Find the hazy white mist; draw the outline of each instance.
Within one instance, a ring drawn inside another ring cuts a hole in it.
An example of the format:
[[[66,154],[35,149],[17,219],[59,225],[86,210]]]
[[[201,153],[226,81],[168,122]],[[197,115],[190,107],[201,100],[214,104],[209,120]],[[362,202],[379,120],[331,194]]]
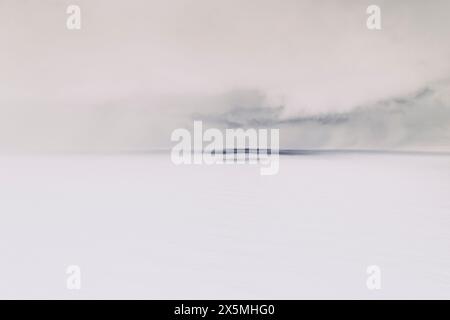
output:
[[[170,147],[170,131],[181,126],[188,126],[196,115],[227,125],[231,116],[233,124],[266,123],[282,127],[282,147],[339,148],[392,148],[448,150],[449,110],[450,39],[450,1],[376,1],[382,11],[382,31],[371,31],[366,28],[366,9],[371,1],[295,1],[291,0],[211,1],[199,0],[149,1],[77,0],[82,10],[82,30],[70,31],[66,29],[66,8],[72,1],[44,1],[0,0],[0,151],[131,151]],[[345,121],[334,123],[313,120],[334,118],[343,112]],[[431,89],[430,96],[414,98],[415,93]],[[408,104],[401,102],[406,96]]]

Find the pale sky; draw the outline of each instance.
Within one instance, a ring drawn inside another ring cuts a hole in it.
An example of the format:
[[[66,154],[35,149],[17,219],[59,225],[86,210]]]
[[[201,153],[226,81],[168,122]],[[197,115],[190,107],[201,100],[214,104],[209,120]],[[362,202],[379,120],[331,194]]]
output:
[[[282,126],[281,146],[291,147],[428,148],[448,149],[444,138],[449,137],[450,105],[449,93],[450,63],[450,1],[405,1],[380,1],[226,0],[129,0],[43,0],[39,1],[0,0],[0,150],[98,150],[127,151],[170,146],[170,132],[177,127],[189,125],[195,116],[224,125],[233,117],[234,124],[265,123]],[[66,28],[66,8],[70,3],[81,6],[82,30],[71,31]],[[366,9],[371,3],[381,7],[382,30],[368,30]],[[317,117],[332,117],[341,112],[351,120],[337,127],[315,123]],[[383,103],[407,115],[396,123],[379,108]],[[373,123],[381,121],[387,137],[374,141],[371,132],[379,130]],[[357,128],[361,131],[361,139],[356,142],[346,137]],[[415,95],[428,88],[432,93],[415,101]],[[411,108],[395,102],[405,98]],[[425,132],[425,137],[415,138],[418,130]],[[435,120],[430,112],[438,112]]]

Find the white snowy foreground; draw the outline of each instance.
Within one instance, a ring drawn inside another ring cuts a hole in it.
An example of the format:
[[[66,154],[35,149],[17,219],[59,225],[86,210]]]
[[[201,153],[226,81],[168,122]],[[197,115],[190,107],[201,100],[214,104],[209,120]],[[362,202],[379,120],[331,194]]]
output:
[[[0,156],[0,298],[101,298],[218,299],[383,298],[450,298],[450,155],[357,154],[322,154],[298,156],[281,156],[279,175],[262,176],[256,165],[173,165],[168,154],[91,156]],[[67,290],[66,267],[77,264],[81,269],[81,290]],[[375,264],[381,269],[381,290],[368,290],[366,268]]]

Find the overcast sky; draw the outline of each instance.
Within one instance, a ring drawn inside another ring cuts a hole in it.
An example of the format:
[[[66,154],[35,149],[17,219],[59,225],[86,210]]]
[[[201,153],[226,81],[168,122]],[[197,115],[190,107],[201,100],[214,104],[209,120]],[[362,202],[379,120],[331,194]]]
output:
[[[127,151],[170,146],[170,132],[177,127],[190,125],[195,117],[222,126],[247,126],[264,124],[281,127],[282,147],[400,148],[448,149],[450,114],[449,79],[450,73],[450,0],[414,1],[410,0],[382,1],[225,0],[71,0],[0,0],[0,150],[92,150]],[[81,6],[82,30],[71,31],[66,28],[66,8],[70,3]],[[382,30],[368,30],[366,8],[371,4],[380,5],[382,17]],[[345,118],[340,122],[332,121],[338,114]],[[353,137],[360,131],[359,140]]]

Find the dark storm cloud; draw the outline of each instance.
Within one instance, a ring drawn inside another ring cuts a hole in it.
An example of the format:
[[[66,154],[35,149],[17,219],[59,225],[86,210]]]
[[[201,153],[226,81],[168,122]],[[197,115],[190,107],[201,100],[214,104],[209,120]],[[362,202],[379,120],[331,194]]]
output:
[[[324,113],[313,115],[283,116],[283,106],[269,106],[261,92],[255,91],[242,91],[238,93],[230,93],[227,99],[232,101],[228,109],[212,114],[195,114],[192,118],[204,120],[207,125],[223,127],[240,127],[244,128],[261,127],[275,127],[281,129],[281,136],[285,146],[293,148],[367,148],[390,149],[395,148],[418,149],[448,149],[450,138],[450,81],[441,81],[427,86],[411,94],[382,100],[369,105],[359,106],[350,111]]]

